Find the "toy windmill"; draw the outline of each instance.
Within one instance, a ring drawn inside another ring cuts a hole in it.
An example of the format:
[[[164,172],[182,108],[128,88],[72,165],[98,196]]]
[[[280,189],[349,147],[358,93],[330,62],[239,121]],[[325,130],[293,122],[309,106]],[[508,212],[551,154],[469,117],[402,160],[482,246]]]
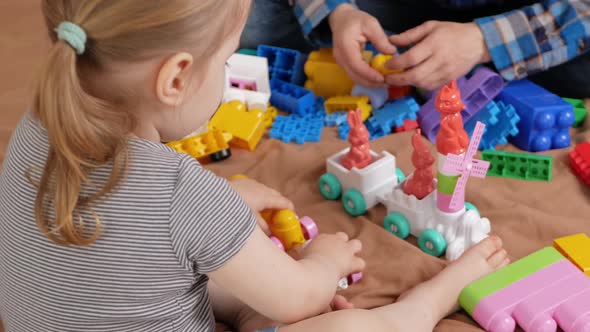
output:
[[[473,157],[477,151],[485,128],[484,124],[478,121],[468,148],[464,155],[457,155],[449,153],[446,157],[442,170],[445,173],[457,174],[460,176],[456,184],[450,203],[449,207],[453,212],[463,208],[465,204],[465,190],[468,179],[472,176],[483,179],[486,176],[490,163],[486,161],[475,159]]]

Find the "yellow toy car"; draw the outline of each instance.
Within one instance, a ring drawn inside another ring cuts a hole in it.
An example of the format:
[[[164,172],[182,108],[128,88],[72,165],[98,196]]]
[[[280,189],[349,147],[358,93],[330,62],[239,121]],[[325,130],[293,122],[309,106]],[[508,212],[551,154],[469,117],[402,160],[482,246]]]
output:
[[[213,129],[205,133],[198,135],[188,137],[180,140],[167,143],[168,146],[180,153],[186,153],[203,163],[212,162],[216,162],[224,160],[231,156],[231,151],[228,143],[233,137],[231,134],[222,132],[221,130]]]

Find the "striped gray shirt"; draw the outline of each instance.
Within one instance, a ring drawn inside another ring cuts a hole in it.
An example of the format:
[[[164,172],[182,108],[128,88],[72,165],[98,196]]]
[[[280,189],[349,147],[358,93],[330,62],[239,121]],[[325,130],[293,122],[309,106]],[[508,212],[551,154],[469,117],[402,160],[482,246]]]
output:
[[[0,177],[0,314],[8,332],[125,331],[157,332],[176,331],[213,331],[214,319],[207,292],[207,273],[216,270],[239,251],[255,227],[256,220],[251,211],[225,180],[204,169],[192,157],[178,154],[164,145],[138,139],[129,140],[130,162],[126,176],[117,189],[95,204],[94,211],[102,222],[103,232],[99,240],[87,247],[59,246],[47,239],[37,228],[34,216],[35,189],[24,176],[29,169],[34,180],[40,178],[49,146],[45,130],[27,114],[13,133]],[[104,166],[91,174],[91,180],[97,184],[104,184],[112,166]],[[92,212],[81,211],[85,223],[93,224]],[[93,188],[83,188],[83,195],[91,193]]]

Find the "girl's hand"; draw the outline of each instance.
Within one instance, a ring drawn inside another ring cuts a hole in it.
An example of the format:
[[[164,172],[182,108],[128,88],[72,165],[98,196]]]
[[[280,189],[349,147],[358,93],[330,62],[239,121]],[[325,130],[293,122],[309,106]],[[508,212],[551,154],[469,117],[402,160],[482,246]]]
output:
[[[251,209],[257,213],[267,209],[294,209],[293,203],[282,195],[277,191],[262,184],[254,180],[245,178],[241,178],[236,180],[230,181],[230,185],[237,191]],[[258,214],[257,216],[258,224],[265,233],[265,234],[270,235],[270,230],[268,225],[264,219]]]
[[[402,73],[393,74],[386,76],[387,84],[401,86],[412,85],[429,90],[434,90],[450,81],[466,74],[476,65],[491,61],[490,56],[481,31],[475,23],[462,23],[429,21],[421,25],[389,38],[395,46],[407,46],[414,45],[411,49],[397,57],[392,58],[386,65],[390,69],[406,70]]]
[[[353,273],[359,272],[363,270],[365,266],[365,261],[356,255],[361,251],[362,245],[360,241],[356,239],[350,240],[345,233],[339,232],[335,234],[321,234],[315,238],[304,248],[302,248],[300,256],[302,260],[313,260],[327,267],[330,266],[334,267],[339,277],[343,277]]]
[[[362,52],[367,42],[370,42],[376,47],[378,51],[384,54],[392,54],[396,53],[396,49],[389,41],[381,26],[376,18],[347,4],[342,4],[335,9],[329,16],[329,23],[332,31],[333,39],[333,50],[335,59],[345,70],[349,76],[354,82],[373,87],[384,85],[385,79],[382,74],[370,67],[362,58]]]

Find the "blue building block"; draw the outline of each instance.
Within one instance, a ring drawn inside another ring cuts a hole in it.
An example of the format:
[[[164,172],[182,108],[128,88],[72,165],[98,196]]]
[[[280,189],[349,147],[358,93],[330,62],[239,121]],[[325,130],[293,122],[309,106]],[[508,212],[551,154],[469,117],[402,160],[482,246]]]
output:
[[[572,105],[541,87],[528,80],[522,80],[509,83],[496,99],[508,105],[512,105],[521,119],[517,126],[519,131],[517,135],[508,139],[515,145],[523,150],[534,152],[568,147],[571,143],[569,128],[574,124],[575,118]]]
[[[299,85],[303,85],[306,78],[304,71],[304,66],[307,59],[307,56],[297,51],[289,49],[264,45],[259,45],[257,51],[257,55],[261,57],[266,57],[268,61],[270,79],[277,79]]]
[[[339,111],[340,112],[336,112],[329,114],[327,114],[324,118],[324,122],[326,126],[334,127],[335,126],[339,126],[344,123],[347,122],[347,112]]]
[[[306,118],[293,115],[288,116],[277,116],[269,133],[269,137],[288,143],[294,142],[298,144],[302,144],[306,142],[318,142],[320,141],[323,124],[323,118]]]
[[[391,133],[393,127],[401,127],[406,119],[415,120],[417,117],[417,113],[420,108],[413,97],[408,97],[406,98],[399,99],[385,105],[383,108],[373,111],[373,116],[367,120],[373,129],[379,128],[380,132],[384,135]]]
[[[351,94],[353,96],[368,96],[370,100],[372,108],[375,109],[381,108],[385,104],[389,97],[388,89],[384,87],[379,88],[373,88],[367,87],[363,85],[358,84],[353,87]]]
[[[314,111],[316,99],[312,91],[303,88],[294,84],[276,79],[272,79],[270,82],[271,92],[271,96],[270,101],[272,105],[283,111],[301,116],[303,116]]]
[[[497,103],[492,101],[465,124],[465,129],[471,138],[471,136],[478,120],[486,125],[486,126],[479,148],[481,150],[494,150],[497,145],[504,145],[508,143],[508,137],[518,135],[518,129],[517,125],[520,119],[513,106],[507,105],[500,101]]]

